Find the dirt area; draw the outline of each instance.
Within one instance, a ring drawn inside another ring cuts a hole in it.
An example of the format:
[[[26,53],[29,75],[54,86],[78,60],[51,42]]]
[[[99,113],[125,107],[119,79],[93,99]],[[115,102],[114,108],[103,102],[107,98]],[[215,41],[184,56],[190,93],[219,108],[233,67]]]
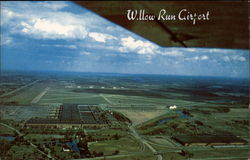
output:
[[[166,113],[165,112],[161,110],[151,111],[147,111],[131,110],[119,110],[119,112],[120,112],[130,119],[133,123],[133,125],[137,125],[151,119],[161,115],[162,114]]]

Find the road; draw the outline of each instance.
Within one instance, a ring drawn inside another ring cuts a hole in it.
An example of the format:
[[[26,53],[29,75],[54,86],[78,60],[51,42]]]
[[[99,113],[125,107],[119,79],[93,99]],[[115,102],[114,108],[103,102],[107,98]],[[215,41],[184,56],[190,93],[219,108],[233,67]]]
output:
[[[44,155],[45,155],[50,159],[55,160],[55,158],[53,158],[50,154],[50,153],[47,154],[39,149],[38,148],[36,145],[31,142],[32,141],[27,140],[27,141],[30,145],[31,146],[39,152]],[[14,131],[20,136],[24,136],[25,135],[18,130],[13,127],[8,125],[4,123],[0,123],[0,125],[4,126]]]
[[[132,134],[135,138],[146,146],[157,156],[157,160],[162,160],[163,158],[161,154],[158,154],[157,150],[156,150],[144,139],[138,134],[132,125],[128,125],[128,127]]]
[[[104,100],[108,102],[108,103],[112,105],[112,102],[108,99],[102,94],[99,95],[103,98],[104,98]]]
[[[129,159],[129,157],[142,154],[141,152],[133,152],[135,153],[126,154],[112,155],[108,156],[104,156],[91,158],[86,158],[74,159],[77,160],[103,160],[107,158],[107,159],[111,158],[109,159],[118,158],[123,158],[128,157]]]
[[[153,153],[153,154],[157,156],[157,160],[161,160],[163,159],[162,155],[157,152],[148,142],[139,135],[131,124],[128,124],[128,127],[131,133],[131,135],[135,137],[135,139],[136,139],[141,143],[143,148],[145,148],[146,145]],[[113,103],[102,94],[99,95],[104,98],[111,106],[112,104]]]
[[[36,80],[26,85],[11,91],[4,94],[0,96],[0,98],[10,95],[19,91],[34,84],[40,81],[38,80]]]
[[[195,159],[197,158],[193,159],[195,158],[190,158],[190,160],[226,160],[224,159],[229,160],[249,160],[248,157],[212,157],[210,158],[206,158],[198,159],[200,158]]]
[[[43,91],[34,98],[31,102],[32,104],[36,104],[47,92],[50,88],[48,87],[43,90],[45,91]]]
[[[18,130],[4,123],[0,123],[0,125],[1,125],[12,130],[18,134],[19,136],[23,136],[25,134],[23,134]]]

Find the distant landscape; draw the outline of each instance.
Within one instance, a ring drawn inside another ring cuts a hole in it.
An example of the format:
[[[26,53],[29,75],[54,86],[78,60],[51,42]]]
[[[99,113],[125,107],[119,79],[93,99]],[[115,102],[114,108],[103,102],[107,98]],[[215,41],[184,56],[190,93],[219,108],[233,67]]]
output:
[[[0,89],[1,116],[0,131],[1,151],[1,158],[6,159],[76,159],[82,158],[87,159],[95,158],[100,159],[136,159],[172,159],[176,160],[187,159],[246,159],[250,156],[249,151],[250,147],[249,124],[249,79],[243,79],[220,77],[177,76],[171,75],[152,75],[100,73],[54,72],[1,72]],[[64,123],[61,119],[64,114],[68,116]],[[80,114],[78,121],[72,119]]]

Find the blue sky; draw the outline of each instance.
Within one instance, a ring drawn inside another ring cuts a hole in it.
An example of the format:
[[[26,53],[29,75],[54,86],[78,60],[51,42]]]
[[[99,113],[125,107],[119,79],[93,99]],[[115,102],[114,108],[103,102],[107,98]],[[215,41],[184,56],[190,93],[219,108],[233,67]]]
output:
[[[47,70],[64,71],[87,72],[102,72],[146,74],[191,75],[214,76],[245,77],[249,77],[249,50],[240,50],[209,48],[187,48],[161,47],[99,16],[94,13],[71,2],[29,2],[1,2],[1,42],[2,70]]]

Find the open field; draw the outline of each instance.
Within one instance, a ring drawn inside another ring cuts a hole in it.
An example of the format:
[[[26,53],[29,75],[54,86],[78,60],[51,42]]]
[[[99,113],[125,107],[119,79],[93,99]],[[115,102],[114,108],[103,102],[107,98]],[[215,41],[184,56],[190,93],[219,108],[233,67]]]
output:
[[[162,114],[164,114],[164,111],[159,110],[153,111],[154,110],[150,111],[142,111],[136,110],[130,109],[132,110],[117,110],[120,112],[130,119],[132,121],[133,125],[137,125],[153,118],[160,116]]]
[[[218,149],[202,150],[192,151],[194,154],[193,159],[205,159],[203,160],[210,159],[221,159],[225,160],[228,159],[241,160],[245,160],[249,158],[250,157],[250,153],[248,152],[250,148],[249,147],[247,148],[230,148]]]
[[[76,93],[73,92],[69,89],[57,89],[56,87],[54,88],[50,87],[52,88],[40,99],[39,103],[43,104],[44,103],[70,103],[95,104],[103,104],[108,103],[98,94],[78,93]]]
[[[27,120],[33,117],[46,117],[53,116],[55,111],[59,106],[0,106],[1,109],[4,110],[3,116],[4,114],[4,119],[11,119],[17,121]]]
[[[1,102],[3,103],[3,102],[7,103],[10,102],[14,102],[19,105],[30,105],[33,99],[45,89],[43,88],[45,88],[51,84],[40,82],[39,82],[27,87],[21,91],[15,94],[12,95],[14,96],[1,98]]]
[[[45,91],[43,91],[34,98],[31,102],[32,104],[35,103],[36,103],[46,94],[49,89],[49,87],[48,87],[43,90]]]
[[[10,129],[4,126],[0,125],[0,135],[14,135],[14,132]]]
[[[48,141],[52,139],[62,139],[65,137],[62,135],[53,135],[39,134],[28,134],[24,137],[29,140],[44,141]]]
[[[90,143],[89,147],[90,151],[103,152],[105,156],[106,155],[111,155],[117,150],[119,150],[119,153],[122,154],[128,154],[134,152],[138,152],[140,151],[139,144],[134,141],[133,139],[129,138],[122,138],[118,140],[111,140],[107,141],[95,142]]]
[[[26,158],[30,159],[31,160],[36,160],[40,158],[46,158],[41,154],[37,153],[35,149],[33,147],[25,145],[15,145],[10,148],[9,153],[13,159],[21,159],[19,160]]]

